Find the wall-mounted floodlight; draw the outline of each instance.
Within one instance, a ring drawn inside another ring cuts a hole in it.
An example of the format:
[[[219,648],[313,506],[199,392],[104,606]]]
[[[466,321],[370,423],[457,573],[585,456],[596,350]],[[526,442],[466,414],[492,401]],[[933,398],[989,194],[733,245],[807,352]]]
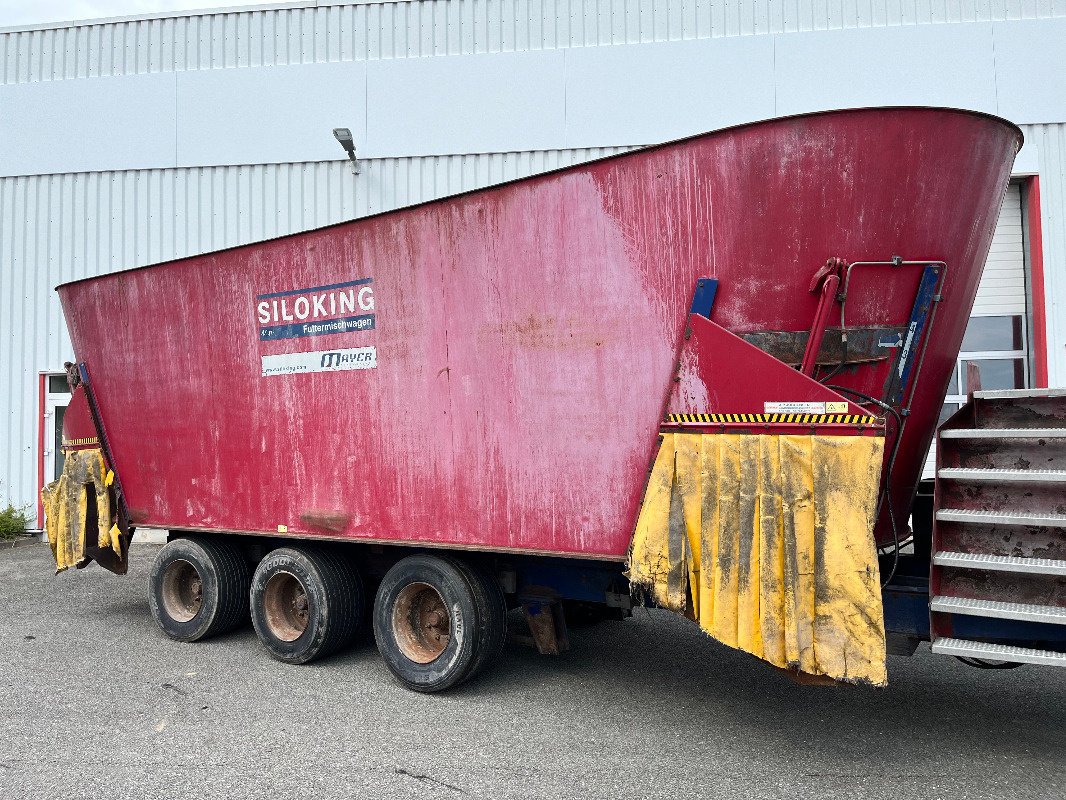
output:
[[[350,130],[346,128],[333,128],[333,135],[345,150],[351,162],[352,170],[353,174],[359,174],[360,170],[355,147],[354,139]]]

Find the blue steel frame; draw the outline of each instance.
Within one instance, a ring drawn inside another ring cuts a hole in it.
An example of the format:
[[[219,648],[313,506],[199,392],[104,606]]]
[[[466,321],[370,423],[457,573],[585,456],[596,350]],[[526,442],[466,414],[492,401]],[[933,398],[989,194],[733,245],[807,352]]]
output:
[[[710,278],[700,278],[697,281],[692,303],[690,310],[690,314],[695,314],[703,317],[709,319],[715,298],[718,286],[718,280]]]
[[[606,603],[608,593],[628,595],[630,586],[622,563],[530,556],[514,556],[500,559],[500,563],[514,570],[517,578],[516,593],[520,599],[543,600],[547,597],[596,603]],[[898,577],[881,591],[886,632],[929,641],[930,634],[928,577],[902,569]],[[1066,626],[978,617],[957,616],[954,621],[954,635],[961,638],[1038,644],[1054,649],[1066,648]],[[645,603],[652,604],[650,598],[645,598]]]

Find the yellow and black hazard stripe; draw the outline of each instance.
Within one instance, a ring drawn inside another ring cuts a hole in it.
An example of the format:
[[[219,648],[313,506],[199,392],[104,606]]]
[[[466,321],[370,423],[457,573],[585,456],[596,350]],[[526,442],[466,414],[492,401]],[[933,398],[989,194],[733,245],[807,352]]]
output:
[[[685,423],[704,424],[742,423],[811,424],[837,424],[870,425],[877,423],[874,416],[851,414],[788,414],[784,413],[762,414],[718,414],[696,413],[694,414],[667,414],[666,422],[670,424],[681,424]]]
[[[97,444],[99,443],[98,437],[87,437],[89,438],[62,439],[62,447],[74,447]]]

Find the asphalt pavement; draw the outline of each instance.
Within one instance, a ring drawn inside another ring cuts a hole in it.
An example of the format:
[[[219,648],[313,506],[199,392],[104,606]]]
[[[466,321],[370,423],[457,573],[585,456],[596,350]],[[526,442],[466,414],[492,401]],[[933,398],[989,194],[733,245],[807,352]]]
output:
[[[276,663],[261,649],[250,626],[217,639],[187,645],[167,640],[148,614],[147,574],[157,546],[134,545],[129,576],[116,577],[96,566],[56,576],[45,544],[0,547],[0,798],[343,797],[376,798],[842,798],[1050,798],[1066,798],[1066,671],[1029,667],[1008,671],[980,671],[921,648],[913,658],[890,657],[888,689],[804,687],[752,658],[715,643],[684,618],[639,608],[632,619],[571,630],[572,651],[551,658],[512,643],[495,670],[453,692],[428,697],[407,691],[392,680],[369,638],[346,652],[305,667]]]

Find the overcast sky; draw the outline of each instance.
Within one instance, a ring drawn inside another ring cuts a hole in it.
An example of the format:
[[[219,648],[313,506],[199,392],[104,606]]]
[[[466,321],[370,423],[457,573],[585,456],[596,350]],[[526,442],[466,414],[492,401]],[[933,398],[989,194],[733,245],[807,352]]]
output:
[[[169,11],[260,4],[269,0],[0,0],[0,27],[47,22],[142,14]]]

